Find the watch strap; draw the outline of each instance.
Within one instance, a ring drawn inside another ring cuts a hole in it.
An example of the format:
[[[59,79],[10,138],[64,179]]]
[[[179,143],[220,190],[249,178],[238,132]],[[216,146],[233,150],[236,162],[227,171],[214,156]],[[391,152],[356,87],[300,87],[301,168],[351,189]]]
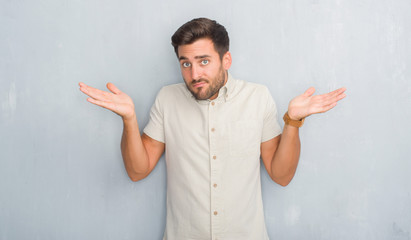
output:
[[[289,115],[288,116],[288,112],[287,111],[284,115],[283,119],[285,123],[285,124],[293,126],[298,128],[302,126],[304,122],[305,118],[303,118],[299,120],[295,120],[291,119]]]

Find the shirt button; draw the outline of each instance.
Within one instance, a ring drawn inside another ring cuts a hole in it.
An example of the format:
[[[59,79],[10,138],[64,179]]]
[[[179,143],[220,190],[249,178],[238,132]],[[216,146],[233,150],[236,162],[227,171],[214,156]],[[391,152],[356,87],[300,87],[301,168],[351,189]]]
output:
[[[211,131],[214,132],[215,130],[215,128],[211,128]]]
[[[213,159],[215,160],[217,158],[214,154]]]
[[[211,105],[214,106],[215,104],[215,102],[211,102]]]
[[[215,210],[213,214],[215,215],[218,215],[218,212],[216,211]]]
[[[213,184],[213,187],[216,188],[217,186],[217,184]]]

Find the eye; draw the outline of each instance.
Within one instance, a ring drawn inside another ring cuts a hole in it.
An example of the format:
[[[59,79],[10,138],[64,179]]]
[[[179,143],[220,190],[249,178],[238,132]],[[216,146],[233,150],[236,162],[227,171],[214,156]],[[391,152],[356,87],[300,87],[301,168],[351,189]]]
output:
[[[182,62],[182,66],[185,68],[189,67],[192,65],[188,62],[184,62],[183,64]]]
[[[209,62],[209,60],[202,60],[201,63],[203,65],[207,65]]]

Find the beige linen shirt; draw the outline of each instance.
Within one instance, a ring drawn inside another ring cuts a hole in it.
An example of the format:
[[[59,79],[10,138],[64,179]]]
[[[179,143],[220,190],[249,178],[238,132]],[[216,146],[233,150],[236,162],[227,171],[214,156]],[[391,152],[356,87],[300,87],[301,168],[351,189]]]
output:
[[[281,129],[277,121],[277,112],[275,104],[266,86],[234,79],[229,73],[228,82],[220,90],[218,96],[215,100],[196,100],[183,83],[167,86],[161,89],[151,110],[149,122],[144,131],[147,135],[156,140],[166,144],[165,155],[167,170],[167,210],[166,227],[164,235],[164,240],[263,240],[268,239],[264,218],[261,192],[260,165],[260,144],[275,137],[281,133]]]

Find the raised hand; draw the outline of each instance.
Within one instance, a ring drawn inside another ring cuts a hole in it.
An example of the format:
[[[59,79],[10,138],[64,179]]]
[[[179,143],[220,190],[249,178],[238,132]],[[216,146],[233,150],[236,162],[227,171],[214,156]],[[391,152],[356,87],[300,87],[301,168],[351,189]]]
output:
[[[80,91],[89,96],[87,99],[89,102],[99,106],[110,110],[119,115],[124,119],[132,119],[135,115],[134,105],[132,100],[129,96],[118,89],[115,85],[111,83],[107,83],[107,87],[110,92],[103,91],[89,86],[81,82],[79,83]]]
[[[306,90],[304,94],[298,96],[290,101],[288,108],[288,113],[291,119],[298,120],[309,116],[316,113],[322,113],[327,111],[331,109],[337,105],[337,102],[345,97],[345,88],[341,88],[325,94],[313,96],[315,89],[312,87]]]

